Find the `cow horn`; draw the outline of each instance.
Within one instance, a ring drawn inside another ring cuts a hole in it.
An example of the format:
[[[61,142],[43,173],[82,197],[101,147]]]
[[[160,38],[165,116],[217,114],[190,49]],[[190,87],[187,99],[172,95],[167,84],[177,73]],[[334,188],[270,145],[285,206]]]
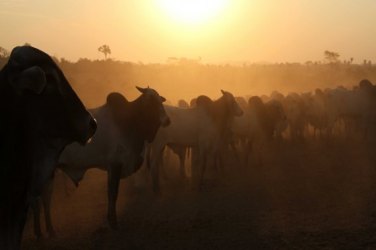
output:
[[[221,89],[221,92],[224,96],[225,92],[225,91]]]
[[[147,91],[145,90],[147,89],[143,88],[136,86],[136,87],[141,93],[145,93]]]

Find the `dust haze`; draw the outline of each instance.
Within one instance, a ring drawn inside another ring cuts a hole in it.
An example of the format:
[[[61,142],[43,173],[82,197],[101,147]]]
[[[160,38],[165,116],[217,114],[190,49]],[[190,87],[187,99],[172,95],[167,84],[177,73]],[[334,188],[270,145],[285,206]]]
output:
[[[220,97],[220,89],[228,90],[236,96],[248,97],[256,95],[270,95],[274,90],[283,94],[312,92],[318,88],[322,89],[342,87],[351,89],[357,85],[360,80],[367,79],[372,82],[376,82],[376,68],[367,60],[362,64],[351,64],[350,60],[343,63],[329,63],[325,61],[323,53],[323,61],[300,63],[282,63],[270,64],[252,63],[230,64],[207,64],[198,59],[176,58],[168,58],[164,64],[146,64],[111,60],[98,60],[80,59],[76,62],[70,62],[63,58],[55,59],[72,85],[89,109],[103,104],[108,93],[118,91],[122,93],[131,100],[139,96],[135,86],[145,87],[149,86],[158,90],[162,95],[166,97],[170,104],[177,105],[178,100],[183,99],[188,101],[200,95],[207,95],[213,99]],[[4,59],[0,62],[0,66],[5,63]]]
[[[376,144],[374,126],[365,137],[362,127],[347,131],[341,121],[335,124],[330,136],[323,127],[318,136],[314,134],[312,125],[308,120],[302,136],[295,140],[287,129],[279,140],[266,141],[261,150],[251,153],[249,165],[245,166],[233,151],[226,151],[223,170],[209,168],[203,190],[199,192],[191,188],[189,179],[191,161],[189,156],[186,163],[187,180],[181,181],[178,158],[168,149],[164,156],[165,165],[161,174],[162,190],[160,195],[153,194],[149,170],[144,166],[137,173],[121,182],[118,209],[121,227],[116,232],[109,229],[106,220],[107,195],[106,172],[90,169],[77,189],[59,169],[55,174],[54,192],[52,202],[52,218],[57,236],[36,241],[33,233],[32,212],[26,226],[23,249],[245,249],[251,247],[255,249],[360,249],[375,246],[376,178],[375,166],[376,158],[374,151]],[[173,58],[162,64],[147,64],[117,61],[110,59],[92,61],[84,58],[76,62],[55,58],[67,78],[88,108],[94,108],[104,104],[108,93],[117,91],[125,95],[127,99],[134,100],[139,94],[134,86],[152,87],[168,100],[168,104],[175,105],[181,99],[188,101],[203,94],[217,100],[222,89],[247,99],[252,96],[260,96],[265,101],[272,99],[271,93],[276,91],[284,95],[317,95],[317,88],[324,92],[340,88],[351,92],[358,88],[359,80],[366,79],[376,83],[376,67],[368,62],[361,64],[320,62],[271,64],[206,64],[197,59]]]

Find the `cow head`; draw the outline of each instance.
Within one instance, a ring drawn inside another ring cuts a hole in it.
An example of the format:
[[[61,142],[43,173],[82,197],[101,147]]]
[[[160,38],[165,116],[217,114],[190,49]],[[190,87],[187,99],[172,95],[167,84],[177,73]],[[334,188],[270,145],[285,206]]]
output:
[[[12,52],[7,67],[6,65],[8,83],[14,91],[16,99],[21,100],[18,102],[19,108],[23,109],[25,116],[21,118],[21,122],[25,122],[27,126],[40,136],[47,138],[62,139],[67,144],[77,140],[82,144],[86,143],[93,135],[96,129],[96,122],[86,109],[55,62],[45,53],[37,49],[30,46],[15,47]]]
[[[180,99],[178,102],[178,107],[183,108],[189,108],[189,104],[184,99]]]
[[[144,101],[143,103],[145,107],[147,107],[150,112],[150,119],[155,120],[153,121],[159,120],[159,122],[162,127],[166,127],[170,124],[170,120],[165,111],[163,104],[166,100],[165,98],[159,95],[157,91],[151,88],[143,88],[136,86],[137,89],[142,93],[142,97]]]
[[[248,101],[248,105],[251,110],[259,111],[263,109],[264,109],[264,104],[260,97],[258,96],[253,96],[251,97],[250,97]]]
[[[19,126],[28,143],[25,147],[29,164],[31,164],[30,171],[32,171],[28,191],[31,198],[38,195],[46,182],[51,176],[56,165],[57,158],[65,146],[75,141],[84,144],[92,137],[96,130],[96,123],[94,119],[86,109],[55,62],[45,53],[37,49],[30,46],[15,47],[10,56],[8,64],[5,67],[5,76],[12,98],[13,103],[14,122]]]
[[[226,104],[226,106],[231,115],[236,116],[241,116],[243,115],[243,111],[240,107],[238,103],[236,101],[233,95],[229,92],[222,90],[221,91],[222,95],[223,95],[222,97],[224,100]]]
[[[286,117],[284,109],[282,105],[279,101],[275,100],[271,100],[265,105],[269,119],[273,124],[273,126],[276,126],[276,124],[286,122]]]

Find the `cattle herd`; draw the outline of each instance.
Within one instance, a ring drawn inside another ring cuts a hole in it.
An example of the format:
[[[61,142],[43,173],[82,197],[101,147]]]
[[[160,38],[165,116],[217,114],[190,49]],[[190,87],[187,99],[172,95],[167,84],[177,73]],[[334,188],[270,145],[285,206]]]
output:
[[[47,54],[30,46],[13,48],[9,61],[0,72],[1,131],[0,204],[0,249],[19,249],[28,209],[32,207],[34,212],[35,234],[39,239],[42,235],[39,223],[39,200],[43,200],[48,234],[55,235],[50,216],[50,207],[54,170],[59,167],[77,187],[88,169],[97,167],[108,172],[108,223],[111,228],[117,229],[116,204],[120,180],[134,174],[143,165],[148,168],[152,181],[152,188],[155,193],[161,193],[160,176],[165,164],[167,152],[174,152],[179,158],[180,175],[195,191],[200,192],[210,170],[220,170],[224,168],[224,157],[229,151],[234,155],[239,165],[248,168],[263,162],[262,150],[271,142],[286,143],[301,143],[309,137],[325,141],[333,140],[338,137],[356,135],[366,140],[376,136],[376,86],[364,79],[352,90],[341,87],[299,94],[291,93],[285,96],[275,91],[269,96],[234,97],[230,92],[221,90],[221,96],[215,100],[201,94],[189,103],[181,99],[177,106],[162,104],[167,100],[154,89],[137,87],[141,95],[135,100],[130,102],[120,93],[110,93],[102,106],[87,111],[59,68]],[[190,174],[187,174],[186,159],[191,158]]]

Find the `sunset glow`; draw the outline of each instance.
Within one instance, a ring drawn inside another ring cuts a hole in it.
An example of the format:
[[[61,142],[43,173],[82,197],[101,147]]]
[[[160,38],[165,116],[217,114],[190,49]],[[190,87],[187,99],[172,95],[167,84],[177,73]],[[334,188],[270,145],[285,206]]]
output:
[[[159,4],[161,8],[168,16],[174,20],[182,23],[191,25],[198,24],[205,22],[219,15],[225,9],[228,4],[228,0],[209,0],[205,1],[199,0],[159,0]]]
[[[323,0],[311,1],[290,0],[286,1],[274,0],[267,1],[255,0],[167,0],[133,1],[94,1],[76,1],[72,0],[58,1],[50,1],[2,0],[0,4],[0,27],[1,47],[10,50],[15,46],[26,43],[42,48],[52,55],[74,61],[80,58],[102,59],[103,55],[96,49],[105,43],[110,46],[112,53],[110,57],[118,60],[150,62],[165,62],[168,57],[202,58],[204,62],[212,63],[273,62],[293,62],[320,61],[324,50],[338,51],[342,60],[348,60],[353,57],[355,63],[362,63],[364,59],[376,61],[376,35],[374,31],[376,0],[346,1],[327,1]]]

